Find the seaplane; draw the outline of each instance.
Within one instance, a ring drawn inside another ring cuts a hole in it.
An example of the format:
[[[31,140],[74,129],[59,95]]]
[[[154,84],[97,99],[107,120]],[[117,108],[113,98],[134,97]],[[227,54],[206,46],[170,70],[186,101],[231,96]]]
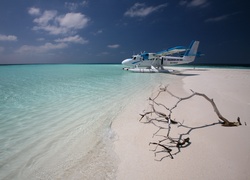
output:
[[[134,55],[130,58],[123,60],[122,63],[125,67],[123,69],[128,71],[137,72],[166,73],[168,73],[172,71],[169,69],[165,69],[164,66],[171,66],[181,64],[187,64],[193,62],[197,56],[200,56],[200,53],[198,51],[199,41],[192,41],[189,47],[190,48],[187,48],[183,46],[178,46],[171,48],[155,53],[148,53],[144,52],[136,55]]]

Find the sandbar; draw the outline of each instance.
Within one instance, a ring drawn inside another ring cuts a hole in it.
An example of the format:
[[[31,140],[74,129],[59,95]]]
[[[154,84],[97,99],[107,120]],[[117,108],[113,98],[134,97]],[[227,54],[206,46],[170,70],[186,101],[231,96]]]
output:
[[[228,69],[206,68],[185,69],[176,67],[175,70],[182,71],[177,76],[175,81],[168,85],[170,91],[179,96],[184,97],[191,94],[190,89],[197,92],[203,93],[212,98],[223,116],[232,121],[236,121],[239,116],[243,125],[236,127],[224,127],[219,124],[217,115],[214,112],[210,103],[200,97],[195,97],[182,103],[173,114],[175,119],[190,127],[204,127],[194,129],[188,135],[191,143],[187,148],[182,148],[180,152],[174,155],[174,160],[168,157],[158,161],[153,152],[148,142],[157,141],[153,135],[157,128],[151,124],[144,124],[138,121],[143,110],[148,110],[149,106],[147,98],[153,96],[157,89],[146,97],[140,97],[130,103],[112,124],[112,128],[117,135],[117,139],[114,143],[114,150],[118,158],[118,168],[116,174],[116,179],[120,180],[135,179],[151,180],[176,179],[250,179],[250,173],[249,169],[250,165],[250,98],[249,94],[250,90],[250,69]],[[175,100],[167,95],[162,95],[159,99],[160,102],[170,106]],[[176,134],[180,133],[186,129],[177,129]]]

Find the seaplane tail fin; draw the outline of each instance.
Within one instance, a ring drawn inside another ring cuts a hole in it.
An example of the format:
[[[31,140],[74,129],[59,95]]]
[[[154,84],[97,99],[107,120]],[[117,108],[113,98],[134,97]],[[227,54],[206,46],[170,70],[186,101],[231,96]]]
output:
[[[192,41],[192,43],[191,43],[189,48],[185,53],[183,59],[184,57],[184,61],[186,61],[190,62],[194,61],[194,60],[197,55],[198,48],[199,44],[199,41]]]

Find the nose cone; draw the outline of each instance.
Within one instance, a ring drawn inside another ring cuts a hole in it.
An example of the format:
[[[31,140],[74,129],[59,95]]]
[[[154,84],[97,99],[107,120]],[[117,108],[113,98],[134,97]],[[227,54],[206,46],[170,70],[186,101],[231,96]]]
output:
[[[131,59],[126,59],[122,61],[122,64],[126,66],[130,66],[131,64]]]

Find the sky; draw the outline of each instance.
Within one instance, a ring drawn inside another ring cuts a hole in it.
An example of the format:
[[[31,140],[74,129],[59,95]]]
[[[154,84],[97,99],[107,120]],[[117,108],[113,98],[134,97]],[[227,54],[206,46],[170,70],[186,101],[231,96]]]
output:
[[[72,1],[54,0],[0,0],[0,64],[55,63],[118,63],[134,54],[142,52],[158,52],[176,46],[189,46],[192,40],[200,40],[199,51],[205,55],[195,60],[196,64],[250,64],[250,59],[248,55],[250,50],[249,4],[247,0],[156,0],[158,1],[148,0],[143,1],[137,0],[76,0]]]

